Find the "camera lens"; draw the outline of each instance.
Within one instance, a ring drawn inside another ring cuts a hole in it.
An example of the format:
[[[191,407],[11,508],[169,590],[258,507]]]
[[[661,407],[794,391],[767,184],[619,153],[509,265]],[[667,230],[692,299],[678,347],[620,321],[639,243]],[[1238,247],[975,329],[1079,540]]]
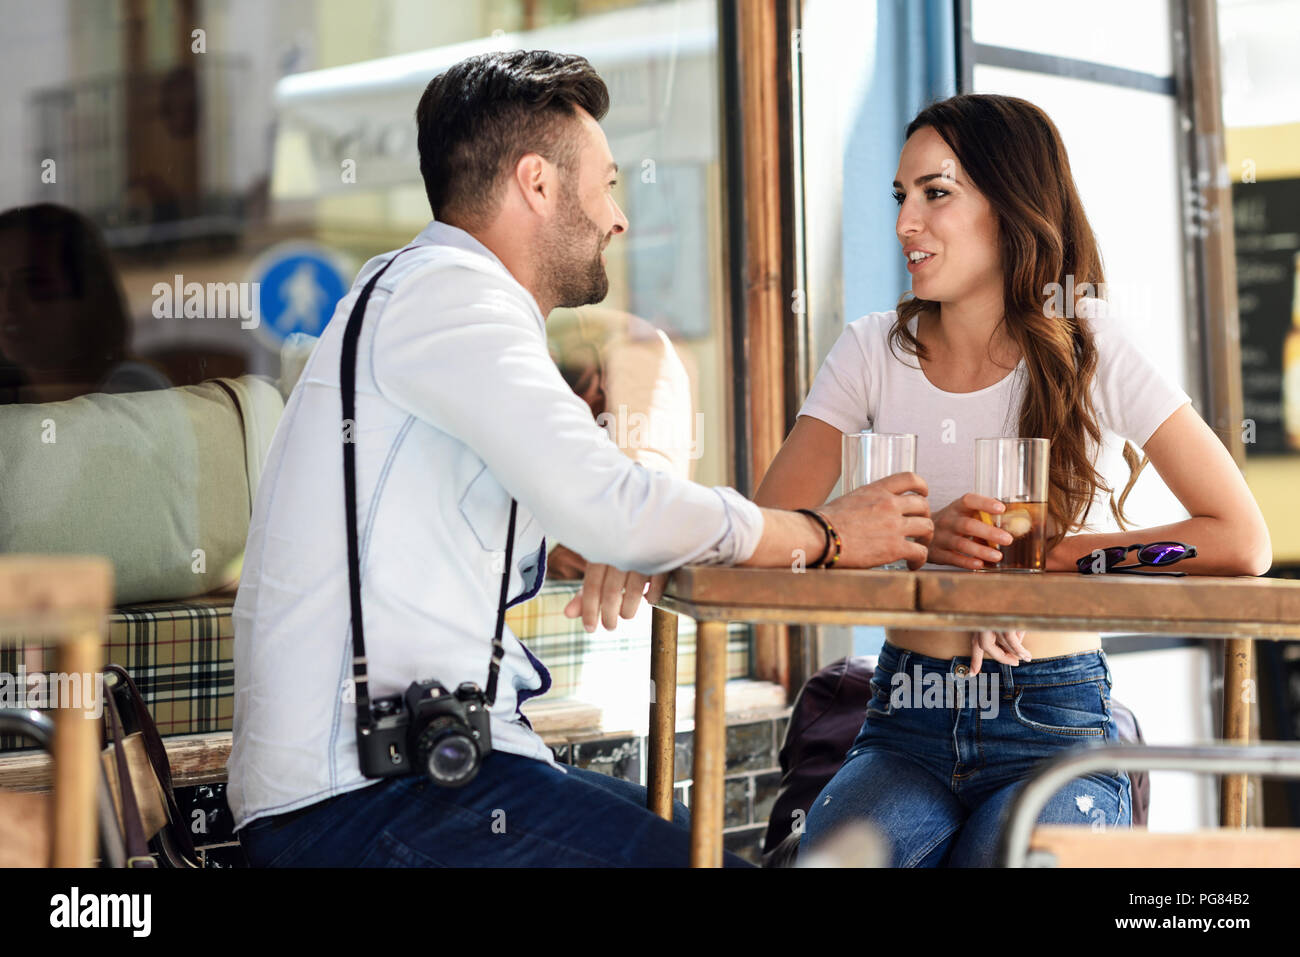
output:
[[[471,741],[463,735],[450,735],[442,740],[431,750],[428,760],[429,772],[434,779],[450,784],[463,783],[462,778],[467,781],[477,769],[475,765],[477,750]]]
[[[463,724],[450,717],[444,717],[433,721],[421,736],[419,743],[419,751],[429,777],[437,784],[448,787],[459,787],[468,783],[476,776],[479,766],[479,754],[478,747]]]

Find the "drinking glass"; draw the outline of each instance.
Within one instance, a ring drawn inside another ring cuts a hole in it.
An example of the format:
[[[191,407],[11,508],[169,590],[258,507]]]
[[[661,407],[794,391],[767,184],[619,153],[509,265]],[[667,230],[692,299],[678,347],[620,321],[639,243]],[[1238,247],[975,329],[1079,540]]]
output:
[[[999,438],[976,439],[976,494],[1002,501],[1007,507],[1001,514],[980,513],[982,520],[1010,533],[1015,540],[1009,545],[991,544],[1002,551],[1003,557],[1000,563],[990,566],[991,570],[1042,572],[1045,567],[1046,527],[1050,440],[1040,438]]]
[[[855,489],[900,472],[915,472],[917,435],[867,432],[844,433],[842,441],[842,467],[843,493],[847,494]],[[878,567],[883,570],[907,569],[907,562],[901,559]]]

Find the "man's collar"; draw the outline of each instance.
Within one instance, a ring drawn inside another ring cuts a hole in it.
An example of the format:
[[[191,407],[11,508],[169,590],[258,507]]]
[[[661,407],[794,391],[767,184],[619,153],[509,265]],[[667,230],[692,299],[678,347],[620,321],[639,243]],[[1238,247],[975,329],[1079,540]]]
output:
[[[534,297],[513,275],[496,254],[470,233],[458,227],[445,223],[433,220],[415,237],[414,243],[418,245],[435,245],[448,246],[489,258],[495,264],[524,291],[541,326],[545,331],[545,318],[541,313]]]

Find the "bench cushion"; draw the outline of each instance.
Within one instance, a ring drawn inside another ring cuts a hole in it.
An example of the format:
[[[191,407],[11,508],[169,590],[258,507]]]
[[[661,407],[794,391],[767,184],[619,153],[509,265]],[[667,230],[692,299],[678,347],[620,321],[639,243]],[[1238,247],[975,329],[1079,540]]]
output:
[[[226,594],[177,601],[118,606],[110,617],[105,660],[121,665],[132,675],[162,735],[202,733],[230,729],[233,710],[233,595]],[[43,656],[46,667],[53,667],[52,646],[32,645],[43,653],[24,657],[21,648],[0,648],[0,671],[16,675],[20,661],[30,674]],[[30,743],[0,734],[0,751],[28,747]]]
[[[170,389],[126,394],[93,394],[61,402],[0,406],[0,487],[13,507],[0,509],[0,549],[7,553],[104,555],[114,562],[116,603],[174,599],[208,593],[229,581],[243,549],[260,462],[283,405],[275,385],[256,377],[244,377]]]

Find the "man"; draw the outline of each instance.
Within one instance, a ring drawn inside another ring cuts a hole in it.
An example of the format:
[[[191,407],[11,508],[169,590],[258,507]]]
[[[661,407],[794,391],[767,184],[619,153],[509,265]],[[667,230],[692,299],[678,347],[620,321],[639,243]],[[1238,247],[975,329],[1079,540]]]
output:
[[[507,630],[490,725],[491,751],[464,787],[437,786],[423,774],[367,779],[359,767],[342,466],[345,441],[354,442],[358,533],[370,697],[398,694],[416,681],[484,684],[491,652],[512,496],[519,503],[508,589],[514,603],[532,597],[544,579],[545,530],[589,559],[579,604],[587,628],[634,613],[645,590],[656,601],[665,571],[693,561],[789,567],[799,551],[812,563],[830,546],[822,522],[804,514],[759,508],[729,488],[707,488],[636,464],[620,453],[565,382],[548,354],[544,319],[552,308],[598,302],[607,292],[603,250],[628,224],[611,195],[617,169],[598,121],[609,106],[605,84],[581,57],[523,51],[471,57],[430,81],[416,112],[421,170],[435,220],[405,248],[367,262],[323,335],[286,406],[258,488],[235,615],[236,688],[229,796],[241,841],[253,865],[679,865],[688,861],[684,807],[670,823],[646,811],[644,788],[558,763],[519,709],[550,686],[547,669]],[[821,512],[843,539],[842,565],[871,566],[904,557],[919,567],[932,529],[921,480],[906,474],[827,504]],[[355,422],[343,422],[339,374],[345,326],[363,287],[386,265],[365,310],[357,347]]]

